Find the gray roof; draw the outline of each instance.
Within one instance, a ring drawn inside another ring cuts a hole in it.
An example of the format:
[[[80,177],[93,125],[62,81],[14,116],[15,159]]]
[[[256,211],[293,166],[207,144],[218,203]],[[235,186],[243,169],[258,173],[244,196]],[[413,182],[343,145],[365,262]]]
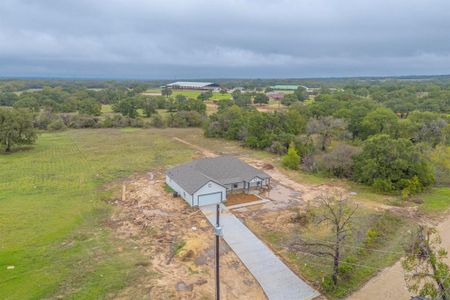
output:
[[[184,87],[201,88],[205,87],[216,84],[209,82],[189,82],[180,81],[172,83],[166,85],[169,86],[177,86]]]
[[[263,179],[270,178],[268,174],[253,167],[232,156],[220,156],[220,157],[200,159],[168,169],[166,174],[187,192],[192,194],[208,182],[213,181],[222,185],[236,183],[244,181],[249,181],[256,177]]]

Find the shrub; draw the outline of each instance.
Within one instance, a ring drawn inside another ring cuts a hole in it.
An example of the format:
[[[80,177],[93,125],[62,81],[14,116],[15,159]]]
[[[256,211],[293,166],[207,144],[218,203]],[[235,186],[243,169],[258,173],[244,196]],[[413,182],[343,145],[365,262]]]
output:
[[[353,157],[360,153],[360,149],[356,147],[350,145],[344,144],[338,144],[332,151],[321,156],[318,162],[319,169],[325,171],[329,174],[338,177],[344,177],[348,178],[352,176],[353,166]]]
[[[159,128],[163,128],[165,127],[165,123],[162,117],[158,114],[154,114],[152,117],[150,122],[153,127]]]
[[[391,192],[393,189],[392,182],[387,179],[386,179],[379,178],[375,179],[372,185],[372,186],[376,191],[381,192]]]
[[[290,145],[289,144],[288,153],[284,156],[282,158],[282,165],[290,169],[297,170],[299,167],[300,161],[300,157],[298,154],[296,150],[295,145],[292,141]]]
[[[54,121],[53,121],[48,125],[48,129],[52,131],[59,131],[67,129],[67,127],[62,119],[58,119]]]

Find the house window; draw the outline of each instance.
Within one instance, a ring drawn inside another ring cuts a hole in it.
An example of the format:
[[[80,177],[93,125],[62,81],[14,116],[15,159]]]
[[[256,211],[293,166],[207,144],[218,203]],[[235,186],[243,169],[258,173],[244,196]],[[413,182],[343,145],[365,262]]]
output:
[[[210,183],[208,183],[208,187],[211,188],[212,186],[212,184]]]
[[[236,183],[234,183],[233,186],[233,188],[238,188],[238,184]]]

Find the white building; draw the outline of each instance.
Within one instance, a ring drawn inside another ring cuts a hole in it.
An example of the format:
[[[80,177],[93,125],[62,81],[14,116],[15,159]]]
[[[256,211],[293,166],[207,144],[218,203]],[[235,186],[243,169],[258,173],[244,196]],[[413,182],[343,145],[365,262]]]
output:
[[[231,156],[220,156],[222,157],[200,159],[169,169],[166,173],[166,183],[181,197],[191,206],[200,206],[220,203],[226,201],[227,193],[235,191],[247,192],[253,189],[259,189],[270,185],[270,176],[263,172]]]

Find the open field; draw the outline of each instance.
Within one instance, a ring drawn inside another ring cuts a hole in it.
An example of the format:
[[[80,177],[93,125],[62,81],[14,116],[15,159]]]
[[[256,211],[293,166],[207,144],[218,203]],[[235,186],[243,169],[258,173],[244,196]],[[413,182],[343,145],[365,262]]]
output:
[[[337,298],[358,288],[381,268],[391,265],[399,258],[409,230],[414,224],[409,207],[391,206],[398,202],[398,197],[380,195],[363,186],[345,181],[281,168],[278,156],[265,152],[240,147],[239,142],[205,138],[200,129],[91,129],[42,134],[35,146],[0,157],[0,202],[2,206],[0,213],[0,298],[44,298],[70,295],[75,298],[141,297],[143,293],[161,293],[167,285],[166,297],[180,296],[174,286],[181,281],[194,290],[182,292],[195,298],[212,296],[212,261],[208,254],[212,246],[207,238],[211,229],[198,217],[174,223],[170,231],[170,239],[165,238],[167,217],[177,220],[192,211],[183,203],[158,206],[158,199],[172,201],[163,190],[162,174],[166,167],[201,156],[215,154],[232,154],[258,167],[273,166],[267,172],[280,183],[281,195],[289,188],[296,195],[286,207],[283,201],[241,210],[238,214],[257,235],[270,246],[297,272],[317,287],[328,267],[326,260],[291,252],[286,246],[291,238],[297,234],[309,237],[329,238],[324,229],[307,224],[301,225],[291,221],[291,216],[322,192],[334,189],[357,193],[352,199],[361,205],[348,253],[355,258],[354,276],[341,290],[328,294]],[[234,291],[248,291],[244,294],[229,294],[227,299],[262,297],[260,288],[232,252],[224,248],[225,266],[224,284]],[[449,207],[449,187],[441,187],[420,195],[425,203],[417,205],[421,213],[432,217]],[[371,227],[383,233],[382,238],[371,248],[381,251],[355,251],[363,247],[364,234]],[[201,264],[194,263],[194,258],[184,258],[185,252],[194,249],[197,256],[207,257]],[[122,181],[127,187],[126,201],[120,200]],[[187,145],[173,138],[180,138],[192,145]],[[193,232],[185,230],[194,226],[199,230]],[[173,259],[167,265],[164,261],[173,255]],[[154,199],[147,195],[160,195]]]
[[[185,216],[193,212],[181,199],[170,199],[163,189],[162,172],[167,166],[179,163],[195,157],[193,150],[182,146],[171,138],[172,134],[183,135],[184,130],[145,130],[133,128],[119,129],[73,130],[60,133],[42,134],[35,147],[0,157],[0,164],[7,167],[0,169],[0,200],[2,204],[0,228],[1,243],[0,260],[0,298],[20,299],[66,297],[90,299],[119,297],[130,298],[159,297],[178,298],[186,293],[197,299],[213,297],[213,269],[211,229],[208,223],[198,214],[186,220]],[[230,288],[224,294],[229,299],[247,299],[264,298],[261,289],[229,248],[223,248],[223,285]],[[126,200],[120,199],[123,178],[127,187]],[[194,263],[192,258],[184,257],[193,251],[202,258]],[[149,170],[153,171],[150,179],[139,175],[130,178],[130,174],[143,174]],[[170,220],[182,220],[173,224],[170,233],[166,227]],[[194,232],[189,232],[192,226],[198,229]]]
[[[103,184],[128,175],[162,165],[178,163],[191,158],[192,151],[188,149],[178,149],[177,144],[153,131],[89,130],[75,130],[53,134],[42,134],[37,144],[31,150],[0,156],[0,200],[2,207],[0,214],[0,228],[1,246],[0,257],[0,298],[13,298],[18,299],[47,297],[67,288],[73,289],[74,296],[89,295],[93,298],[123,287],[128,279],[132,279],[139,270],[132,267],[140,257],[131,249],[116,254],[117,243],[110,238],[111,231],[103,223],[107,221],[112,208],[102,199],[108,199],[109,193],[100,188]],[[6,270],[6,266],[15,266],[13,270]]]

